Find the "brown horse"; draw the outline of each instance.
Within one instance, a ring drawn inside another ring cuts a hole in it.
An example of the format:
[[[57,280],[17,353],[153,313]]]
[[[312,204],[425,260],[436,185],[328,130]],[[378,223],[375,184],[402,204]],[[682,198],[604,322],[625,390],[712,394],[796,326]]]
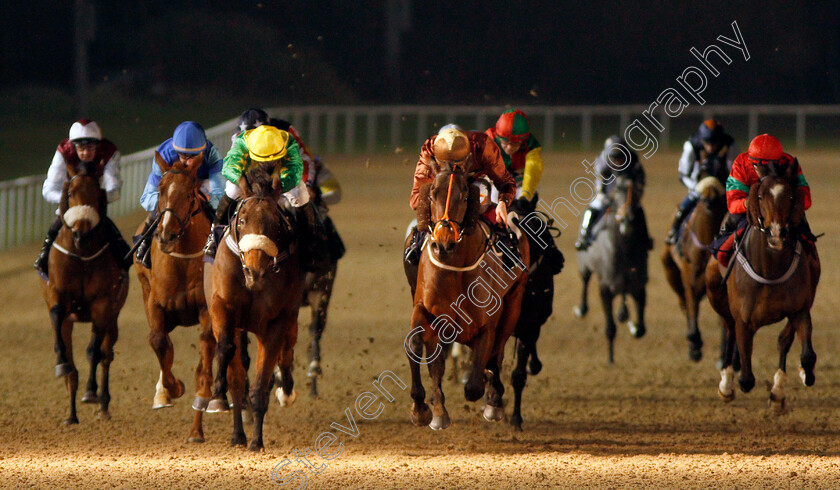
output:
[[[303,289],[303,275],[293,227],[277,203],[282,194],[279,178],[271,178],[271,169],[259,167],[240,178],[239,186],[243,196],[231,220],[231,224],[212,266],[205,266],[205,296],[210,298],[210,316],[217,344],[216,353],[217,367],[212,398],[206,412],[226,411],[229,407],[226,396],[229,382],[233,401],[233,445],[245,445],[247,441],[243,428],[241,413],[246,387],[246,372],[241,360],[240,333],[245,330],[256,335],[258,347],[255,382],[250,387],[249,399],[254,415],[254,433],[249,449],[256,452],[263,449],[263,420],[268,407],[274,367],[279,363],[282,382],[277,394],[282,406],[291,405],[297,396],[291,371],[298,330],[297,320]]]
[[[135,260],[137,275],[143,290],[144,306],[150,329],[149,342],[158,359],[161,370],[153,402],[153,409],[172,407],[172,399],[181,397],[185,391],[184,383],[176,378],[172,372],[174,350],[169,334],[176,326],[190,326],[201,323],[199,339],[201,358],[195,372],[196,397],[192,407],[197,411],[189,438],[189,442],[204,442],[202,415],[211,397],[212,365],[215,343],[203,286],[203,246],[210,229],[210,222],[203,210],[200,181],[195,177],[203,158],[202,154],[188,166],[177,160],[171,167],[155,151],[155,161],[162,173],[159,185],[158,222],[151,248],[152,269],[145,268],[140,260]]]
[[[689,358],[694,361],[699,361],[702,357],[703,342],[698,323],[699,305],[706,292],[705,269],[711,254],[708,247],[719,229],[726,211],[725,188],[716,177],[706,177],[698,182],[696,189],[699,195],[699,202],[688,218],[676,244],[672,245],[666,244],[662,252],[661,258],[668,282],[678,297],[681,310],[685,313],[687,322],[687,332],[686,337],[689,343]],[[723,334],[721,345],[721,366],[725,342],[725,328]]]
[[[798,165],[795,161],[781,176],[760,174],[762,180],[750,189],[747,205],[749,226],[730,261],[736,261],[726,284],[722,284],[722,268],[714,258],[710,260],[706,269],[707,293],[713,307],[723,318],[727,328],[728,335],[719,391],[720,396],[727,402],[734,399],[732,358],[740,352],[741,370],[739,380],[740,390],[749,392],[755,385],[751,362],[754,335],[761,326],[788,319],[778,338],[779,367],[775,375],[770,397],[774,410],[782,413],[785,404],[786,358],[796,333],[802,346],[799,374],[805,386],[813,386],[816,357],[811,341],[812,324],[810,313],[820,275],[820,263],[816,248],[813,244],[802,242],[796,229],[804,218],[804,211],[795,195]]]
[[[502,397],[504,390],[500,377],[505,344],[513,332],[519,315],[527,278],[524,266],[509,268],[500,260],[491,247],[492,234],[486,225],[477,221],[478,195],[469,184],[462,168],[448,164],[442,168],[435,163],[436,178],[421,191],[429,197],[422,198],[418,213],[418,229],[427,229],[434,223],[419,263],[410,329],[405,344],[411,370],[413,405],[411,411],[411,422],[419,426],[428,426],[435,430],[445,429],[450,423],[441,384],[444,376],[446,355],[453,340],[468,345],[473,353],[470,374],[465,386],[465,396],[468,401],[476,401],[485,393],[485,383],[490,382],[484,410],[485,420],[496,421],[503,419]],[[420,374],[420,363],[427,363],[433,384],[430,410],[425,401],[425,393]],[[520,240],[521,260],[529,264],[527,239]],[[426,349],[425,361],[423,357],[424,344]]]
[[[92,163],[79,163],[77,170],[68,166],[69,181],[64,185],[59,210],[63,225],[49,254],[49,280],[41,282],[41,292],[47,304],[55,336],[55,350],[57,354],[56,377],[63,377],[70,396],[70,409],[66,424],[78,424],[76,409],[76,393],[78,386],[78,372],[73,360],[72,333],[74,322],[92,322],[92,336],[86,352],[91,368],[82,403],[100,403],[100,419],[110,419],[108,409],[111,397],[109,390],[109,369],[114,357],[114,346],[118,337],[118,316],[128,294],[128,275],[124,274],[111,253],[107,253],[108,233],[98,224],[106,219],[106,198],[99,184],[104,165]],[[96,369],[100,362],[102,367],[101,390],[97,393]]]

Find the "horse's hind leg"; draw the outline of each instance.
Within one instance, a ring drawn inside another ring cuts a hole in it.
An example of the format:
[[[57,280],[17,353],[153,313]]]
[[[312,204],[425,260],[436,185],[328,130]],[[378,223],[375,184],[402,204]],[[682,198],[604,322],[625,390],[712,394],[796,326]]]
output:
[[[646,291],[645,284],[636,284],[632,294],[636,308],[636,322],[632,321],[628,322],[628,327],[632,335],[636,338],[642,338],[646,333],[646,326],[644,313],[646,305]]]
[[[101,364],[102,368],[102,380],[101,389],[99,393],[100,411],[99,417],[103,420],[110,420],[109,407],[111,398],[109,385],[110,371],[110,366],[114,359],[114,346],[118,339],[118,327],[116,315],[113,320],[109,325],[101,346],[102,354]]]
[[[514,404],[513,411],[510,422],[513,427],[518,430],[522,429],[521,403],[522,395],[527,379],[527,374],[526,365],[529,355],[530,348],[522,341],[518,341],[515,346],[516,348],[516,365],[511,374],[511,383],[514,390]]]
[[[423,327],[428,324],[425,309],[416,304],[413,311],[410,325],[411,329],[405,344],[406,352],[409,362],[412,381],[411,396],[413,403],[410,414],[411,422],[417,426],[428,426],[432,419],[433,415],[425,401],[425,390],[422,383],[420,368],[420,364],[423,360],[423,350],[424,344],[422,339]],[[427,357],[435,355],[430,352]]]
[[[588,310],[588,285],[592,275],[592,271],[588,269],[584,269],[581,273],[582,287],[582,292],[580,305],[573,308],[574,315],[578,318],[583,318],[587,314]]]
[[[213,383],[212,366],[213,356],[215,349],[215,340],[210,323],[209,312],[202,309],[199,313],[201,332],[199,337],[200,351],[200,359],[195,372],[195,384],[196,394],[192,407],[196,412],[188,440],[190,442],[200,443],[205,441],[203,430],[203,414],[209,404],[212,394],[211,388]]]
[[[813,348],[811,339],[812,331],[812,323],[811,316],[809,311],[804,311],[791,318],[791,322],[794,325],[802,347],[800,359],[801,366],[799,370],[800,378],[805,386],[812,386],[815,382],[815,377],[814,370],[817,358],[816,354]]]
[[[310,362],[307,374],[311,381],[311,389],[310,394],[314,397],[318,397],[317,387],[318,379],[322,376],[322,372],[320,364],[321,356],[320,341],[326,325],[328,308],[331,297],[334,280],[335,268],[333,264],[333,268],[328,272],[327,276],[318,281],[317,285],[324,288],[316,294],[316,301],[311,303],[311,321],[309,329],[312,343],[311,345]]]
[[[433,430],[442,430],[447,428],[451,425],[450,417],[445,406],[445,396],[442,389],[442,381],[444,377],[448,346],[444,346],[444,351],[428,364],[428,368],[432,383],[430,401],[433,417],[428,426]],[[437,338],[433,337],[425,344],[427,353],[432,353],[437,351],[437,347],[440,343]]]
[[[86,387],[86,391],[81,399],[82,403],[87,403],[94,404],[99,403],[99,398],[97,394],[98,387],[96,379],[96,375],[97,367],[103,358],[102,347],[105,335],[105,326],[94,323],[92,329],[90,342],[86,350],[87,357],[90,365],[90,372]]]
[[[780,414],[784,412],[785,408],[785,387],[787,382],[786,369],[786,358],[795,336],[795,330],[789,320],[778,336],[779,366],[777,371],[774,376],[773,383],[770,393],[770,403],[771,407],[775,413]]]
[[[689,343],[689,356],[690,360],[697,362],[702,359],[702,351],[703,343],[698,321],[699,309],[699,303],[705,292],[703,287],[698,295],[697,288],[688,288],[685,294],[685,310],[687,321],[687,330],[686,337]]]
[[[736,337],[734,325],[727,325],[722,319],[724,336],[722,340],[722,353],[720,370],[721,378],[718,393],[722,400],[727,403],[732,401],[735,397],[734,384],[734,371],[732,365],[733,360],[737,358],[738,354],[736,347]]]
[[[75,369],[72,360],[72,339],[66,339],[64,333],[64,325],[67,320],[67,312],[65,307],[62,303],[57,303],[52,306],[49,311],[50,319],[54,330],[55,340],[54,351],[56,352],[57,358],[55,369],[55,377],[64,377],[70,375]]]
[[[614,361],[614,341],[616,334],[616,325],[613,317],[612,306],[614,296],[609,286],[603,284],[600,288],[600,294],[606,322],[605,332],[608,343],[608,361],[611,365]]]
[[[236,353],[237,347],[234,339],[235,327],[231,322],[234,315],[221,305],[221,299],[215,297],[211,309],[212,328],[216,342],[215,354],[217,369],[214,381],[212,399],[208,404],[205,412],[214,413],[230,410],[227,400],[228,382],[228,368]]]

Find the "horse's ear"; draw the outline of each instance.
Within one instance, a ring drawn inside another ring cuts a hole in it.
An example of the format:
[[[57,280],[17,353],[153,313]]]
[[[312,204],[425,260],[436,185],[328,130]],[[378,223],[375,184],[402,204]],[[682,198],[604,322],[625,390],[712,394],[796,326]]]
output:
[[[760,184],[755,182],[751,187],[747,198],[745,202],[745,206],[748,220],[751,225],[757,226],[760,215],[759,198],[759,192]]]
[[[417,229],[421,231],[431,231],[431,205],[430,194],[432,183],[429,182],[422,185],[419,190],[418,206],[416,210],[417,214]]]
[[[281,197],[283,194],[283,188],[281,179],[278,174],[273,174],[271,182],[272,192],[275,202],[279,202]]]
[[[474,185],[469,185],[469,191],[466,211],[463,222],[463,230],[468,230],[474,226],[480,215],[480,190],[478,186]]]
[[[188,167],[188,172],[190,176],[195,177],[197,173],[199,168],[200,168],[204,161],[204,154],[205,153],[201,152],[191,161]]]
[[[163,174],[170,170],[171,166],[165,162],[165,160],[161,156],[157,149],[154,153],[154,159],[160,170],[162,174]]]
[[[797,158],[794,158],[791,164],[789,164],[785,172],[785,177],[791,185],[794,190],[798,187],[798,177],[800,166]]]
[[[753,167],[754,169],[760,180],[768,176],[770,172],[770,170],[767,166],[755,163],[754,162]]]
[[[441,166],[434,156],[430,156],[429,161],[429,165],[435,175],[441,172]]]
[[[237,184],[243,199],[249,197],[253,196],[253,193],[245,173],[240,175]]]

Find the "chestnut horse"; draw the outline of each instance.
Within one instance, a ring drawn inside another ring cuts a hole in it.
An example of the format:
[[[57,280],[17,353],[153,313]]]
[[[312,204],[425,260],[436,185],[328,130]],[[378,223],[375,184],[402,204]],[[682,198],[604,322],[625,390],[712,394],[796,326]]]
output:
[[[195,372],[196,397],[192,407],[197,411],[189,438],[189,442],[204,442],[202,415],[211,397],[212,363],[215,346],[203,285],[203,247],[210,229],[210,222],[203,210],[202,200],[206,199],[200,192],[200,181],[195,177],[203,158],[201,153],[189,167],[177,160],[171,167],[155,151],[155,161],[163,174],[158,186],[159,198],[157,209],[158,223],[151,246],[151,270],[144,267],[141,261],[135,260],[137,275],[143,290],[144,306],[150,329],[149,342],[159,361],[160,371],[152,408],[157,409],[172,406],[172,399],[181,397],[185,391],[184,383],[176,378],[172,372],[174,350],[169,334],[176,326],[190,326],[201,323],[199,339],[201,358]]]
[[[217,344],[216,351],[217,369],[212,398],[207,408],[210,413],[228,410],[227,393],[229,382],[233,401],[233,445],[246,445],[241,414],[247,381],[239,347],[241,331],[255,333],[258,347],[255,379],[250,388],[249,399],[254,415],[254,433],[249,449],[255,451],[263,450],[263,420],[268,407],[274,366],[279,364],[282,382],[276,393],[282,406],[291,405],[297,396],[291,371],[298,328],[297,320],[303,291],[303,275],[293,226],[278,204],[282,192],[278,177],[271,178],[271,168],[259,167],[240,177],[239,183],[242,199],[237,206],[229,228],[217,253],[214,264],[205,266],[205,293],[210,299],[210,317]]]
[[[608,341],[608,363],[614,363],[614,341],[616,334],[616,327],[613,315],[613,301],[616,296],[621,296],[621,304],[617,317],[620,322],[627,321],[629,316],[626,304],[626,294],[632,295],[636,306],[637,320],[626,323],[634,338],[642,338],[646,332],[644,313],[646,302],[646,284],[648,280],[647,267],[649,238],[643,231],[647,227],[643,226],[644,214],[640,204],[641,192],[627,176],[617,176],[610,196],[611,204],[602,219],[602,230],[587,249],[577,252],[578,265],[583,285],[581,303],[572,310],[577,318],[582,318],[588,311],[588,285],[593,273],[598,275],[601,301],[606,321],[605,333]]]
[[[810,312],[814,299],[820,275],[820,263],[816,248],[812,243],[802,241],[796,229],[804,218],[804,211],[796,197],[798,162],[794,161],[781,175],[767,174],[767,170],[759,166],[761,181],[751,187],[746,203],[749,226],[730,261],[736,261],[726,284],[722,284],[722,268],[714,257],[710,260],[706,269],[707,294],[713,307],[724,319],[728,335],[719,391],[720,396],[727,402],[734,398],[732,360],[740,352],[741,368],[739,386],[744,393],[749,391],[756,385],[751,364],[754,335],[761,326],[788,319],[778,338],[779,366],[774,376],[770,397],[773,409],[779,413],[785,410],[786,358],[796,333],[802,346],[799,373],[802,381],[807,387],[815,383],[814,371],[816,356],[811,341],[812,325]]]
[[[413,311],[410,322],[410,331],[405,341],[412,379],[411,397],[413,401],[410,420],[417,426],[428,426],[435,430],[445,429],[451,424],[441,384],[444,376],[446,356],[453,341],[468,345],[472,351],[472,366],[465,387],[465,396],[468,401],[478,400],[485,392],[485,384],[489,383],[483,417],[490,422],[503,419],[502,397],[504,389],[500,376],[505,344],[513,332],[520,312],[527,276],[524,266],[508,268],[492,249],[493,235],[486,224],[478,221],[478,189],[470,185],[462,168],[448,164],[442,167],[433,161],[436,176],[433,182],[423,187],[421,205],[418,209],[418,230],[433,228],[424,246],[418,268]],[[425,401],[425,393],[420,374],[420,363],[427,363],[432,382],[431,411]],[[529,263],[528,241],[523,239],[519,245],[522,262]],[[424,344],[427,352],[423,360]]]
[[[57,354],[56,377],[63,377],[70,396],[70,409],[66,424],[77,424],[76,393],[78,386],[78,372],[73,360],[72,333],[74,322],[92,322],[92,336],[86,352],[91,369],[82,403],[100,403],[100,418],[109,420],[109,369],[114,357],[114,345],[118,338],[118,315],[125,303],[128,292],[128,277],[121,269],[111,253],[107,253],[108,235],[98,224],[106,219],[106,196],[99,183],[104,164],[79,163],[77,169],[67,166],[69,179],[64,186],[59,207],[62,226],[49,255],[48,281],[41,281],[41,291],[49,310],[50,319],[55,333],[55,350]],[[97,393],[96,369],[100,362],[102,367],[101,390]]]
[[[695,188],[700,196],[698,204],[687,219],[676,244],[664,246],[661,257],[668,283],[678,296],[680,308],[686,314],[687,326],[686,337],[689,343],[689,358],[694,361],[699,361],[702,357],[703,342],[698,323],[699,305],[706,292],[705,269],[711,254],[708,248],[718,231],[726,212],[725,188],[717,178],[709,176],[700,180]],[[721,357],[719,362],[722,366],[725,343],[725,328],[722,328]]]

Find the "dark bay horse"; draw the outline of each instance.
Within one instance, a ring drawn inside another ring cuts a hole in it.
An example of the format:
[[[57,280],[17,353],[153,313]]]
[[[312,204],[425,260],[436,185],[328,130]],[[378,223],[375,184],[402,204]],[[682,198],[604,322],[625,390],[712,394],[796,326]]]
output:
[[[327,314],[337,270],[337,260],[331,260],[328,270],[321,274],[307,273],[304,282],[302,306],[310,306],[310,321],[309,328],[310,336],[309,363],[307,375],[310,379],[310,395],[314,397],[318,396],[317,386],[318,380],[322,375],[322,371],[320,363],[321,357],[320,341],[326,326]]]
[[[649,239],[640,220],[645,220],[640,204],[641,190],[636,188],[631,179],[625,176],[617,176],[610,198],[611,203],[602,220],[602,228],[590,246],[585,250],[577,252],[578,265],[583,284],[581,304],[574,308],[574,315],[581,319],[588,311],[587,287],[593,273],[598,274],[600,295],[606,322],[606,335],[608,342],[608,361],[613,364],[614,358],[613,347],[616,329],[613,313],[613,299],[620,295],[622,301],[617,320],[624,322],[629,318],[625,298],[628,294],[633,297],[636,306],[637,320],[628,322],[629,331],[638,339],[646,334],[644,311],[646,303],[647,264]]]
[[[536,346],[542,327],[551,316],[554,296],[554,273],[546,257],[544,245],[539,243],[529,234],[525,233],[529,243],[530,263],[528,269],[528,279],[522,301],[521,312],[518,318],[513,335],[517,339],[515,351],[515,367],[511,374],[511,381],[514,392],[514,405],[510,422],[516,429],[521,430],[522,424],[521,407],[522,393],[526,384],[528,374],[537,375],[542,369],[542,364],[537,354]],[[530,224],[538,216],[544,226],[551,227],[553,223],[551,219],[535,210],[538,197],[536,196],[520,209],[516,209],[519,215]],[[518,199],[515,204],[522,203]],[[531,215],[536,211],[539,215]]]
[[[92,162],[79,164],[77,170],[68,165],[69,181],[65,183],[59,208],[62,226],[49,255],[49,280],[41,282],[41,291],[49,309],[50,318],[55,334],[55,350],[57,354],[56,377],[63,377],[70,396],[70,409],[66,424],[77,424],[76,393],[78,386],[78,373],[73,359],[72,334],[74,322],[92,322],[92,336],[86,352],[91,369],[82,403],[100,403],[100,419],[110,418],[108,409],[111,397],[109,390],[109,369],[114,357],[114,345],[118,338],[118,315],[125,303],[128,292],[128,275],[124,274],[111,253],[107,253],[108,235],[99,224],[106,219],[106,197],[99,183],[104,165]],[[97,392],[96,370],[100,362],[102,367],[101,390]]]
[[[214,264],[205,266],[205,295],[210,298],[210,313],[213,330],[217,343],[216,353],[217,369],[212,398],[206,412],[226,411],[229,407],[226,395],[229,383],[233,401],[233,445],[246,445],[241,414],[246,386],[246,372],[241,360],[240,337],[243,331],[255,334],[258,346],[254,381],[250,388],[249,399],[254,415],[254,433],[248,449],[255,451],[263,450],[263,421],[269,402],[275,364],[280,366],[282,383],[277,393],[282,405],[290,405],[297,398],[291,371],[298,330],[297,320],[303,289],[303,274],[293,226],[278,204],[282,191],[278,177],[271,178],[272,169],[260,166],[239,179],[239,186],[243,196],[232,218],[230,227],[217,253]]]
[[[200,194],[200,182],[195,175],[202,162],[202,154],[188,166],[177,160],[171,167],[155,151],[155,160],[162,174],[159,185],[158,222],[151,248],[151,270],[144,267],[141,261],[135,260],[137,275],[143,290],[144,306],[150,329],[149,342],[159,361],[160,371],[152,408],[157,409],[172,406],[172,399],[181,397],[185,391],[184,383],[176,378],[172,372],[174,349],[169,334],[176,326],[190,326],[201,323],[199,339],[201,357],[195,372],[196,397],[192,407],[197,411],[189,438],[189,442],[204,442],[202,415],[211,397],[212,367],[215,343],[203,286],[204,264],[202,260],[203,249],[211,224],[203,209],[202,200],[206,198]],[[137,233],[142,232],[142,224]]]
[[[788,319],[778,338],[779,362],[770,394],[770,400],[775,411],[783,413],[785,404],[786,358],[796,333],[802,346],[799,373],[802,381],[807,387],[815,383],[814,371],[816,356],[811,341],[812,325],[810,312],[821,272],[819,258],[814,244],[802,241],[796,229],[804,218],[804,210],[797,204],[796,189],[798,162],[793,162],[780,176],[760,173],[761,181],[750,189],[746,205],[749,225],[731,261],[736,261],[726,284],[722,284],[723,269],[714,257],[710,260],[706,269],[707,294],[714,309],[723,318],[728,334],[719,392],[724,401],[731,401],[734,397],[732,360],[740,353],[741,367],[739,386],[744,393],[749,391],[756,385],[751,363],[754,336],[761,326]]]
[[[524,267],[508,268],[490,247],[493,236],[488,226],[478,221],[478,194],[475,187],[470,185],[462,168],[448,164],[441,166],[434,163],[436,176],[433,182],[424,186],[418,214],[418,229],[431,229],[418,266],[413,310],[405,343],[412,379],[411,397],[414,402],[411,411],[411,423],[437,430],[448,428],[450,422],[441,385],[449,346],[456,341],[469,346],[473,353],[470,374],[465,386],[465,396],[468,401],[478,400],[485,392],[485,384],[489,384],[484,410],[485,420],[496,421],[503,419],[502,397],[504,390],[500,377],[505,345],[514,330],[520,311],[527,275]],[[431,410],[426,402],[420,371],[420,363],[427,364],[432,381]],[[523,263],[530,263],[527,240],[521,240],[519,248]]]
[[[716,177],[706,177],[699,181],[696,190],[700,196],[698,204],[687,219],[676,244],[672,245],[666,244],[662,252],[661,258],[668,282],[678,297],[681,310],[686,314],[687,330],[686,337],[689,343],[689,358],[694,361],[699,361],[702,357],[703,342],[698,323],[699,305],[706,292],[705,269],[711,254],[708,248],[718,231],[726,212],[725,188]],[[725,345],[725,327],[723,331],[720,362],[722,364]]]

